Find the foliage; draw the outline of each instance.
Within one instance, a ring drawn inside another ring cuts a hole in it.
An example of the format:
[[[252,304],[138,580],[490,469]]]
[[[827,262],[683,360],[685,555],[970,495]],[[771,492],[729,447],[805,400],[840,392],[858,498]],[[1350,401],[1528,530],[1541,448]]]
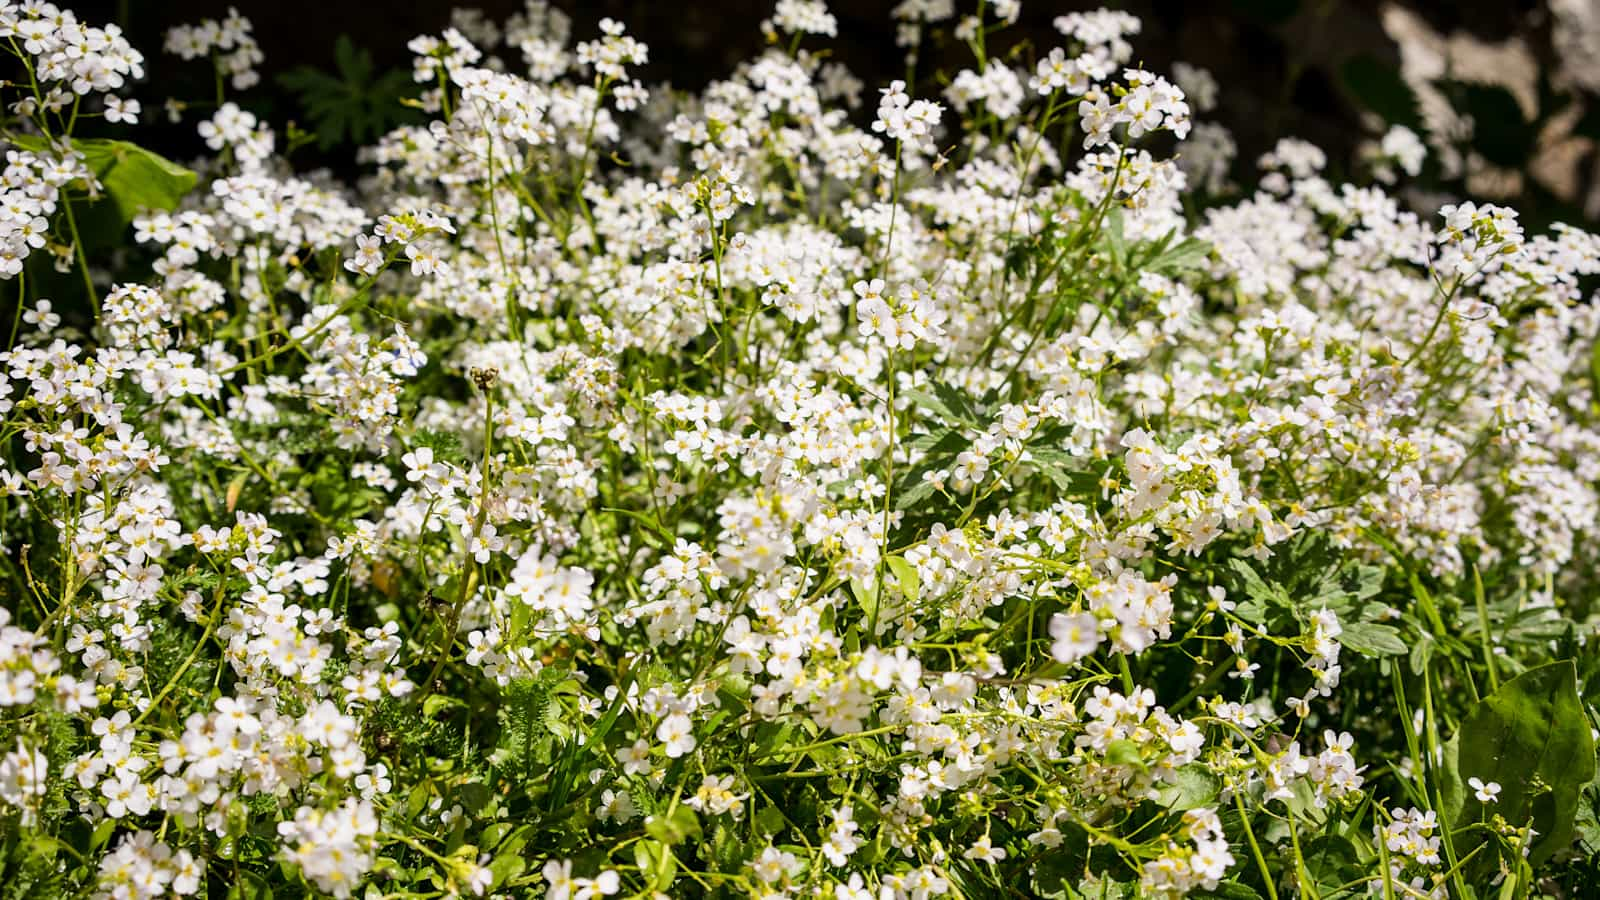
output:
[[[304,109],[319,147],[325,150],[347,144],[363,145],[375,140],[396,126],[413,122],[418,118],[413,109],[401,103],[412,95],[409,74],[398,69],[377,73],[369,50],[358,47],[348,34],[340,34],[335,43],[335,72],[325,72],[309,65],[302,65],[278,75],[277,81],[296,95]]]
[[[271,127],[228,98],[254,83],[260,54],[241,16],[173,28],[166,50],[213,67],[218,100],[175,102],[209,152],[184,169],[125,140],[83,137],[82,121],[136,119],[143,58],[120,36],[42,4],[0,8],[18,74],[3,86],[8,166],[0,191],[0,277],[17,302],[0,387],[0,897],[833,897],[1562,898],[1584,896],[1600,870],[1600,781],[1595,768],[1600,421],[1595,372],[1600,239],[1569,226],[1527,236],[1514,210],[1462,200],[1426,218],[1374,185],[1330,182],[1317,147],[1285,139],[1240,200],[1212,188],[1225,138],[1204,117],[1220,88],[1191,66],[1175,82],[1132,67],[1137,19],[1107,10],[1060,17],[1061,47],[996,54],[1017,5],[978,3],[965,20],[905,3],[895,25],[911,60],[926,40],[966,47],[971,67],[884,86],[857,122],[860,88],[825,52],[840,23],[816,0],[775,3],[768,51],[694,97],[634,80],[648,51],[614,21],[574,46],[567,18],[537,0],[503,25],[472,15],[412,44],[415,99],[341,38],[339,79],[295,73],[324,140],[365,144],[359,185],[293,171]],[[82,282],[81,303],[41,295],[44,268]],[[1380,97],[1394,79],[1356,65],[1347,86]],[[1389,177],[1418,168],[1421,145],[1396,140]]]

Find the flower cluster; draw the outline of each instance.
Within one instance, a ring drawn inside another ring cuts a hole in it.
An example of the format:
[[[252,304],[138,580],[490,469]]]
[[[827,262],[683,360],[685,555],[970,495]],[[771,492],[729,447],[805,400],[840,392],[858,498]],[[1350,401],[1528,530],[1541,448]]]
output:
[[[446,31],[411,40],[416,107],[428,115],[362,149],[358,184],[293,170],[272,126],[225,92],[250,86],[261,56],[241,16],[172,29],[168,50],[216,66],[224,94],[192,128],[195,171],[138,150],[160,180],[98,184],[85,160],[101,146],[58,113],[79,77],[96,92],[138,79],[138,54],[44,2],[0,7],[29,74],[4,85],[14,125],[0,203],[0,273],[20,304],[0,366],[0,825],[7,877],[41,896],[151,897],[244,891],[346,896],[743,896],[853,900],[1011,896],[1468,896],[1465,885],[1570,883],[1592,829],[1594,741],[1579,684],[1593,684],[1600,437],[1594,384],[1600,239],[1570,225],[1526,234],[1514,210],[1459,200],[1432,216],[1372,184],[1337,183],[1320,148],[1288,138],[1241,174],[1227,132],[1206,121],[1220,86],[1193,65],[1165,77],[1132,66],[1138,19],[1108,10],[1059,17],[1063,47],[996,53],[1021,4],[906,0],[894,12],[910,54],[942,27],[975,58],[954,76],[881,86],[875,118],[852,115],[864,86],[823,52],[841,24],[822,0],[778,0],[766,24],[771,47],[694,95],[635,81],[648,49],[609,19],[590,41],[542,0],[507,23],[459,12]],[[94,253],[68,214],[105,195],[130,208],[116,252]],[[1424,162],[1416,134],[1395,129],[1367,159],[1379,184],[1403,181]],[[105,126],[128,124],[130,105],[105,100]]]

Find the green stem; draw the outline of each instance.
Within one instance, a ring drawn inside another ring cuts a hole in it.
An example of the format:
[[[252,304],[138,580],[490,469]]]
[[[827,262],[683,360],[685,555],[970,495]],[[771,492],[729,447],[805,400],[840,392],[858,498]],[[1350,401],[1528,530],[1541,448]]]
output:
[[[1236,787],[1234,794],[1235,805],[1239,813],[1241,822],[1254,858],[1259,868],[1270,900],[1277,900],[1277,894],[1272,874],[1267,864],[1263,853],[1256,838],[1244,804],[1242,787]]]

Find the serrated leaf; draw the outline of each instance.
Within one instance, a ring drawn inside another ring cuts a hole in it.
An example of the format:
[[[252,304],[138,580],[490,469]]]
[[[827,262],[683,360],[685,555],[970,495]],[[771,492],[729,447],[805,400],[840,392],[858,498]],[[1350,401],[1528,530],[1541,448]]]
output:
[[[340,34],[335,43],[335,54],[336,64],[345,81],[363,85],[368,81],[374,68],[371,53],[364,48],[358,48],[348,34]]]
[[[409,73],[394,69],[378,74],[370,52],[359,46],[347,35],[340,35],[334,46],[335,75],[307,65],[300,66],[277,75],[278,83],[296,94],[316,135],[319,147],[326,151],[344,142],[366,143],[379,137],[390,127],[415,121],[419,116],[403,102],[414,88]]]

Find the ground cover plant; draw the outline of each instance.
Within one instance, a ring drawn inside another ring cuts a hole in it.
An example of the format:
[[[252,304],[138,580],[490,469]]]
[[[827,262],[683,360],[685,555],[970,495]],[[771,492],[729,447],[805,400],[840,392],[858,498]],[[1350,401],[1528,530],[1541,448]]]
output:
[[[634,80],[649,51],[616,22],[583,36],[540,0],[506,23],[473,16],[413,42],[415,91],[349,89],[367,116],[340,135],[404,120],[365,149],[358,183],[295,170],[284,154],[318,137],[243,109],[262,57],[241,16],[175,26],[164,49],[215,75],[215,97],[164,99],[119,31],[33,0],[0,4],[0,38],[10,53],[0,197],[0,289],[16,300],[0,374],[0,893],[7,897],[960,897],[1493,898],[1593,896],[1600,872],[1594,709],[1597,493],[1595,237],[1569,226],[1525,236],[1513,210],[1465,201],[1419,214],[1376,187],[1329,182],[1317,147],[1287,139],[1228,195],[1228,138],[1204,118],[1225,91],[1192,66],[1169,78],[1137,67],[1138,20],[1112,10],[1062,15],[1057,47],[1001,46],[1017,2],[901,4],[906,80],[865,86],[827,58],[835,21],[821,0],[778,0],[766,25],[771,48],[695,96]],[[139,119],[186,121],[208,150],[178,163],[139,146]],[[1419,171],[1424,145],[1397,128],[1372,161],[1380,181]],[[936,39],[969,47],[969,69],[921,73],[916,49]],[[367,108],[381,93],[406,107],[392,116]]]

